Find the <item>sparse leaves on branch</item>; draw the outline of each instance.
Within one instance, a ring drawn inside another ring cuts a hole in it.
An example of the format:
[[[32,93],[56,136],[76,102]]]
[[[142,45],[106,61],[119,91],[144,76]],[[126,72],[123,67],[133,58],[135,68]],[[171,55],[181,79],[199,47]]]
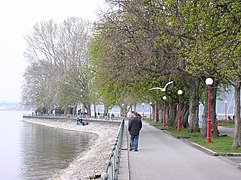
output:
[[[92,103],[89,91],[90,91],[89,84],[92,77],[88,75],[89,72],[87,67],[90,62],[88,58],[88,44],[91,36],[90,31],[91,25],[90,23],[79,18],[72,17],[58,24],[53,21],[48,21],[37,23],[34,27],[32,33],[26,36],[27,48],[25,52],[25,57],[29,63],[24,76],[25,78],[25,82],[23,88],[23,103],[26,105],[34,105],[38,107],[41,106],[46,108],[50,111],[57,106],[61,106],[62,108],[66,108],[71,105],[73,106],[81,102],[88,106]]]

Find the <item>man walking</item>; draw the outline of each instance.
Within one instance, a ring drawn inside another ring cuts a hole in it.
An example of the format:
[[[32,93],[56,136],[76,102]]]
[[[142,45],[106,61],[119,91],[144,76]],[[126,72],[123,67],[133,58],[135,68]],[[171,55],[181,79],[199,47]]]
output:
[[[131,121],[130,119],[128,125],[128,130],[130,134],[131,138],[130,136],[130,151],[135,150],[133,151],[138,151],[138,145],[139,133],[142,127],[142,122],[140,117],[136,115],[138,114],[136,112],[133,119],[132,117]]]

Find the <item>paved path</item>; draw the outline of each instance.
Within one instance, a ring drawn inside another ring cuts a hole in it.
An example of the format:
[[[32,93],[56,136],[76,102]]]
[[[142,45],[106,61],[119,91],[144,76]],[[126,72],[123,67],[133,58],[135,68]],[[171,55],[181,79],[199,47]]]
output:
[[[218,128],[220,133],[222,134],[226,134],[231,137],[234,137],[234,128],[230,128],[222,126],[219,126]]]
[[[218,157],[214,157],[206,154],[163,132],[143,122],[143,129],[140,136],[139,147],[139,152],[129,152],[130,179],[133,180],[202,180],[241,180],[241,170],[236,167],[238,166],[225,158]],[[118,178],[121,180],[128,180],[123,178]],[[123,173],[123,171],[119,173]]]

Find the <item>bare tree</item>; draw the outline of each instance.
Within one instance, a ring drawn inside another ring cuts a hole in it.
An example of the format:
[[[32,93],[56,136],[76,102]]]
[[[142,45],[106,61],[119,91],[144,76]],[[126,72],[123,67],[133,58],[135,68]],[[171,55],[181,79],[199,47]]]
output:
[[[25,82],[23,88],[23,103],[26,105],[45,106],[50,111],[56,106],[60,105],[60,101],[63,104],[74,105],[82,101],[87,101],[82,94],[81,89],[85,89],[88,84],[87,73],[86,68],[90,62],[88,58],[88,43],[90,39],[90,30],[91,28],[90,23],[79,18],[72,17],[59,24],[52,21],[47,21],[35,24],[32,33],[25,38],[28,46],[25,52],[25,57],[28,61],[29,65],[25,73]],[[63,88],[63,84],[69,86],[68,88]],[[71,78],[71,84],[66,84],[69,80]],[[81,84],[77,82],[82,81],[86,82]],[[59,97],[61,93],[63,97]],[[89,98],[86,93],[86,98]],[[69,98],[63,98],[64,96]],[[87,104],[90,104],[89,100]]]

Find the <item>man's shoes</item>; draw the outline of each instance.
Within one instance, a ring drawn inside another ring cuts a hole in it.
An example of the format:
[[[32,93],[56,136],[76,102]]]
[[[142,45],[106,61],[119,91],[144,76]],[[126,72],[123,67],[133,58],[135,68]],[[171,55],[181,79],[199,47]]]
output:
[[[137,150],[133,150],[137,152],[139,150],[135,149]]]
[[[132,151],[134,149],[130,148],[129,151]]]

